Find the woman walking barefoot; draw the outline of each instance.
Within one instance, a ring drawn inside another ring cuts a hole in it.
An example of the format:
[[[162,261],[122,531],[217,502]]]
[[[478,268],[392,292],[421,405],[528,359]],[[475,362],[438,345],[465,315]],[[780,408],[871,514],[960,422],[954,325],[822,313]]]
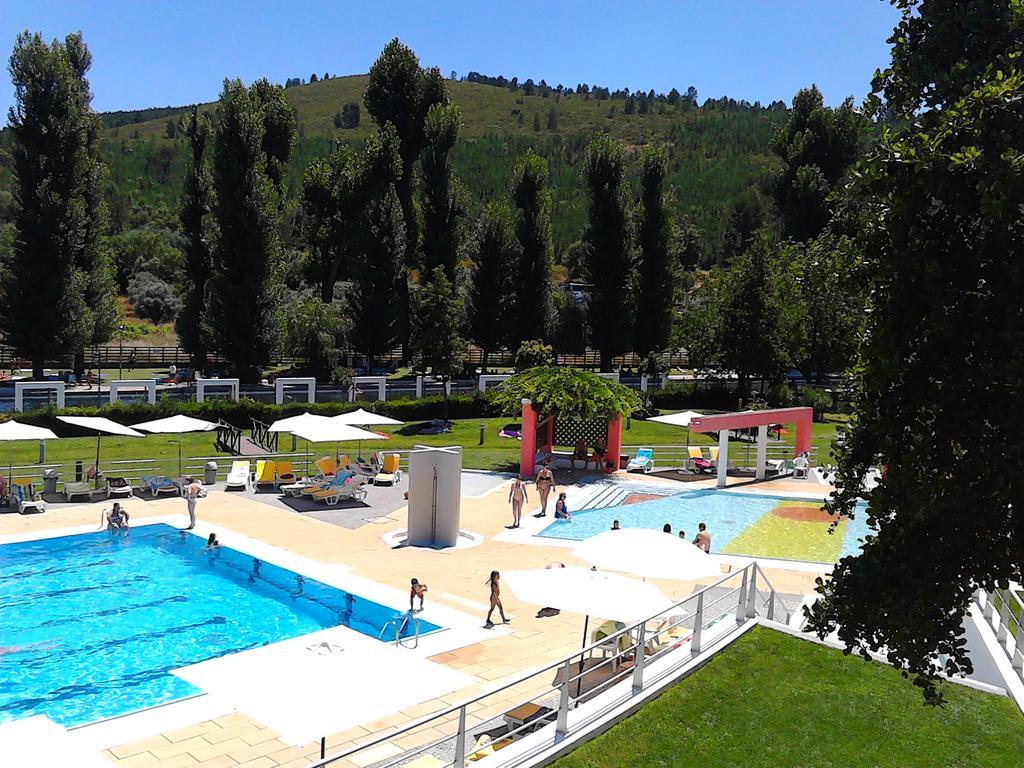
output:
[[[522,509],[525,501],[527,501],[527,496],[525,484],[517,477],[510,488],[509,501],[512,505],[513,521],[511,528],[518,528],[520,524]]]
[[[542,517],[546,516],[546,511],[549,495],[555,487],[555,479],[552,471],[546,461],[538,472],[536,479],[536,485],[540,499],[541,508],[536,517]]]
[[[487,615],[485,627],[490,628],[494,626],[491,619],[494,609],[498,609],[503,623],[508,623],[511,621],[504,615],[503,606],[500,597],[500,573],[494,569],[491,573],[487,583],[490,588],[490,595],[489,599],[490,605],[490,609]]]

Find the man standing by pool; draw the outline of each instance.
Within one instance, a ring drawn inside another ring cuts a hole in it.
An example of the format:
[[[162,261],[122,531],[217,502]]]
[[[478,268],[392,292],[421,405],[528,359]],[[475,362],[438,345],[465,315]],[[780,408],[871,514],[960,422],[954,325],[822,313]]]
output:
[[[195,528],[196,520],[196,508],[197,500],[202,490],[202,486],[195,477],[185,477],[184,495],[186,500],[190,523],[186,530],[191,530]]]
[[[707,531],[707,527],[704,522],[700,522],[698,528],[698,532],[693,541],[693,544],[700,548],[706,553],[710,553],[711,545],[711,534]]]

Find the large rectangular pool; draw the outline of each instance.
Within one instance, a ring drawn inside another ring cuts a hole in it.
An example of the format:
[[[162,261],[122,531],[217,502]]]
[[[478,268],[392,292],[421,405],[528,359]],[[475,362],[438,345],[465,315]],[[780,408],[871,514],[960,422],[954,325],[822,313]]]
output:
[[[542,530],[540,536],[574,540],[582,540],[609,529],[616,519],[622,528],[662,529],[667,522],[676,536],[681,529],[690,541],[696,535],[699,523],[705,522],[712,536],[712,552],[719,553],[825,563],[834,563],[840,556],[858,554],[863,538],[871,532],[865,522],[865,508],[860,504],[853,518],[843,520],[830,532],[832,518],[824,512],[820,501],[707,489],[667,492],[663,486],[646,488],[635,486],[622,504],[574,512],[571,522],[555,521]]]
[[[340,625],[377,639],[386,622],[401,615],[399,611],[225,547],[207,550],[202,538],[159,523],[117,532],[100,532],[0,545],[0,722],[42,714],[65,726],[81,725],[184,698],[201,692],[170,672],[186,665]],[[441,628],[421,620],[421,634]]]

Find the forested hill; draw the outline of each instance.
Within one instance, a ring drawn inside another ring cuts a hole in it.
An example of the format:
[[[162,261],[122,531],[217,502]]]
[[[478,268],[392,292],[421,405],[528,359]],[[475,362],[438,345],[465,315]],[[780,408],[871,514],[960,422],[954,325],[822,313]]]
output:
[[[633,151],[650,142],[667,146],[670,159],[670,182],[675,189],[677,210],[687,211],[701,233],[707,259],[717,251],[732,202],[776,162],[767,148],[775,128],[785,120],[786,112],[779,103],[768,109],[724,99],[707,101],[699,108],[686,98],[650,98],[641,92],[627,98],[599,88],[590,93],[565,94],[549,88],[517,89],[466,81],[448,81],[454,101],[461,107],[464,126],[455,154],[457,171],[474,205],[503,192],[514,160],[531,147],[548,159],[554,186],[553,234],[559,256],[580,236],[586,216],[579,173],[585,146],[595,132],[607,131]],[[105,152],[110,169],[109,206],[114,232],[148,226],[167,227],[174,217],[185,165],[184,141],[177,126],[186,106],[106,113],[103,117],[107,130]],[[293,200],[300,188],[303,171],[311,159],[329,151],[333,142],[360,142],[375,128],[360,100],[369,77],[355,74],[286,88],[287,96],[298,112],[299,140],[290,166],[289,193]],[[10,189],[9,169],[0,168],[0,189]],[[358,126],[350,127],[356,120],[353,104],[359,104]],[[201,107],[212,111],[213,103]]]

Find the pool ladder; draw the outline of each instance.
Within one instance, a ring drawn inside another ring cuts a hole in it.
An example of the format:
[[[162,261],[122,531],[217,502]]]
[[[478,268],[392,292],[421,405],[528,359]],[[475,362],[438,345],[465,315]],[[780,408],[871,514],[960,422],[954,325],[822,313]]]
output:
[[[377,639],[383,639],[390,626],[395,628],[395,645],[413,649],[417,648],[420,636],[420,622],[418,618],[410,612],[397,617],[390,619],[382,628]],[[411,645],[406,645],[403,641],[402,634],[411,621],[413,624],[414,630],[413,641]]]

